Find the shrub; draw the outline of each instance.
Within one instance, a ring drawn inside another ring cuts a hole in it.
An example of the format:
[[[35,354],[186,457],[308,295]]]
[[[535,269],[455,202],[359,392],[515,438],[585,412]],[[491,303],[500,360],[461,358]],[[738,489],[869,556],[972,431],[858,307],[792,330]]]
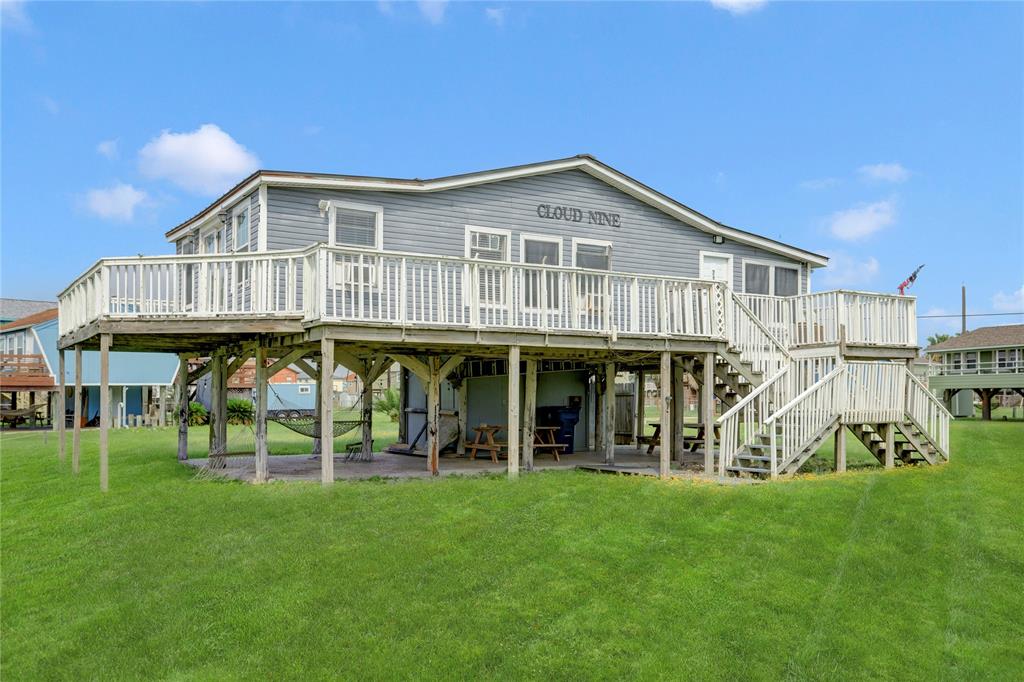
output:
[[[252,424],[254,420],[254,407],[252,403],[243,399],[232,399],[227,401],[227,420],[229,424],[244,425]]]
[[[189,425],[194,426],[203,425],[208,423],[208,411],[200,402],[190,402],[189,407]]]
[[[397,422],[400,410],[399,394],[394,388],[387,388],[380,398],[373,403],[373,410],[387,414],[392,422]]]

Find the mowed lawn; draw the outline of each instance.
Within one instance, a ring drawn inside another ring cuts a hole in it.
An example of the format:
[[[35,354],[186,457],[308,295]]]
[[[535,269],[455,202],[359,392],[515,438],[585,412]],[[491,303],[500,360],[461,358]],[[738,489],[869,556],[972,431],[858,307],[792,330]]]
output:
[[[946,679],[1024,679],[1024,423],[970,421],[953,425],[953,462],[943,467],[883,471],[876,468],[757,486],[721,486],[569,472],[533,474],[511,483],[502,477],[380,482],[250,485],[202,479],[175,462],[175,431],[117,431],[111,435],[111,491],[98,492],[96,431],[85,433],[81,475],[57,460],[54,435],[7,433],[0,437],[2,486],[2,672],[4,679],[491,678]],[[282,451],[304,445],[274,429],[271,445]],[[198,454],[207,432],[198,428],[191,437]]]

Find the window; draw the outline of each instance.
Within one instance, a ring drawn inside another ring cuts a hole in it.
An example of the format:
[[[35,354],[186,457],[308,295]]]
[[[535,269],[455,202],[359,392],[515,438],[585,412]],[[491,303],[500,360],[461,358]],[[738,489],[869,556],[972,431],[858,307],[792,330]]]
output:
[[[510,232],[503,230],[471,227],[467,226],[466,247],[466,257],[477,260],[487,260],[506,263],[509,259],[509,244]]]
[[[468,259],[497,262],[509,262],[509,245],[511,233],[505,230],[467,226],[466,231],[465,254]],[[480,304],[484,306],[499,306],[505,304],[507,269],[500,267],[479,266],[478,271],[478,295]]]
[[[301,395],[306,394],[311,394],[311,387],[308,385],[301,385],[297,387],[297,393]]]
[[[203,233],[202,234],[200,244],[202,253],[207,254],[214,254],[222,252],[222,233],[220,229],[215,228]]]
[[[972,371],[976,370],[977,366],[977,352],[973,351],[969,351],[964,353],[963,363],[965,371]]]
[[[382,249],[383,219],[383,207],[335,201],[330,203],[329,234],[330,245],[345,246],[378,250]]]
[[[612,242],[575,238],[573,238],[573,267],[580,268],[602,270],[611,270]]]
[[[744,259],[743,264],[743,289],[745,293],[765,295],[784,296],[794,296],[800,294],[799,275],[799,266],[791,266],[786,264]]]
[[[560,273],[556,271],[527,270],[524,274],[524,284],[525,306],[532,308],[540,307],[540,301],[545,300],[545,307],[551,309],[558,308],[560,299],[559,292]],[[562,257],[562,238],[533,235],[521,235],[520,258],[522,263],[552,266],[560,266]],[[546,291],[546,296],[542,297],[542,291]]]
[[[953,370],[959,371],[961,368],[961,353],[952,353],[947,356],[949,363]]]
[[[235,252],[249,251],[250,238],[249,211],[248,206],[238,206],[233,213],[232,246]]]

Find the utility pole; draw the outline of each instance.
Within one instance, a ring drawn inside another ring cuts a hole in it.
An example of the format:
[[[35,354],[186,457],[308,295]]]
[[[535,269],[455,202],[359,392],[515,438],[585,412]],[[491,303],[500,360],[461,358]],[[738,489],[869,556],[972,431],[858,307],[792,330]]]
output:
[[[966,333],[967,329],[966,299],[966,289],[965,285],[962,285],[962,325],[961,334]]]

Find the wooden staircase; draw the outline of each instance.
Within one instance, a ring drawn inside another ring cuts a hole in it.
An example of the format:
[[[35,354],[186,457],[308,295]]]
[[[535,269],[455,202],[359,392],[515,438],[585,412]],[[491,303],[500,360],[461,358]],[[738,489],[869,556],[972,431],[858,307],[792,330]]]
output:
[[[753,389],[762,383],[763,375],[753,369],[753,363],[743,359],[738,352],[728,351],[723,355],[715,355],[714,380],[713,393],[727,409],[733,406],[750,394]],[[681,365],[693,378],[698,390],[703,387],[704,365],[703,359],[699,357],[684,360]]]

